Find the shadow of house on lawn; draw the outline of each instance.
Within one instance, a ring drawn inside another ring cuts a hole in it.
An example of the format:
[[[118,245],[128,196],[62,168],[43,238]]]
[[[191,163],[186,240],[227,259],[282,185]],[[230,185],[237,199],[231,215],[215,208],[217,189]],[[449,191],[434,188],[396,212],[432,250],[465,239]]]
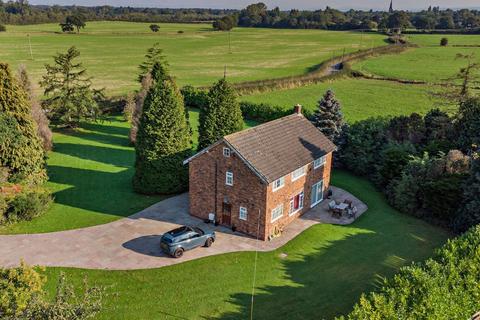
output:
[[[290,252],[284,260],[280,257],[281,249],[272,253],[279,262],[278,268],[283,271],[283,276],[278,281],[289,281],[290,285],[277,286],[273,285],[262,285],[263,273],[271,272],[268,265],[257,268],[257,286],[255,290],[253,319],[329,319],[349,312],[360,297],[362,293],[380,287],[384,277],[390,277],[402,266],[408,263],[411,246],[400,247],[386,234],[368,232],[348,236],[340,240],[329,242],[324,246],[315,248],[313,253],[303,255]],[[250,314],[251,294],[239,293],[231,296],[227,302],[235,305],[237,312],[226,313],[216,317],[203,317],[210,320],[217,319],[228,320],[248,318]],[[413,237],[409,237],[408,241],[413,247],[418,240]],[[322,226],[315,226],[305,233],[314,233]]]

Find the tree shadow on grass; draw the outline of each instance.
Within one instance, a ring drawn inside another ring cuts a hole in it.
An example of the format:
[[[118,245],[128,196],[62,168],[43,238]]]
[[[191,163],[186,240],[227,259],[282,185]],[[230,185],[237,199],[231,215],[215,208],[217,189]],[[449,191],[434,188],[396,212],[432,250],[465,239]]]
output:
[[[64,205],[83,209],[100,213],[121,216],[127,216],[137,212],[165,198],[161,196],[145,196],[134,193],[132,189],[132,184],[133,168],[125,169],[118,172],[109,172],[58,166],[48,166],[50,182],[72,186],[54,193],[55,202]]]
[[[370,232],[347,236],[341,240],[327,243],[314,249],[314,253],[304,255],[292,253],[283,261],[280,257],[280,250],[274,253],[280,261],[280,265],[285,274],[285,280],[290,281],[292,285],[285,286],[259,285],[255,290],[253,319],[330,319],[336,316],[349,312],[358,300],[362,292],[378,288],[381,284],[383,277],[390,276],[396,272],[400,266],[405,265],[410,259],[412,249],[422,241],[418,238],[410,235],[405,235],[405,245],[399,245],[388,233],[382,234],[374,232]],[[239,293],[231,296],[227,302],[235,305],[238,311],[223,314],[217,317],[203,317],[207,319],[217,319],[228,320],[249,318],[251,305],[251,294]],[[263,272],[269,272],[268,268],[257,269],[257,279],[261,282]],[[318,226],[306,232],[318,232]]]
[[[135,152],[131,149],[122,149],[82,144],[68,143],[55,143],[55,152],[58,153],[83,159],[109,164],[119,167],[130,168],[134,165],[135,157]],[[98,141],[97,137],[94,141]]]

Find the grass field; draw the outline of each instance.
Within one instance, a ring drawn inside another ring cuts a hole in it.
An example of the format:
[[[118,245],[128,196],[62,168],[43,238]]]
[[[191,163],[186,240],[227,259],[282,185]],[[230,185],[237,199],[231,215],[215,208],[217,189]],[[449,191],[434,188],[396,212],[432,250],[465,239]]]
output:
[[[466,65],[466,61],[461,59],[456,59],[457,54],[466,54],[475,53],[477,62],[480,62],[480,37],[476,35],[469,36],[465,35],[450,35],[446,36],[449,40],[449,47],[440,47],[440,39],[445,36],[435,35],[414,35],[410,37],[411,41],[419,45],[419,48],[413,48],[399,55],[386,55],[373,58],[354,64],[353,69],[357,70],[370,74],[400,79],[417,80],[421,80],[433,83],[442,82],[457,73],[460,69]],[[463,47],[454,47],[454,45],[463,46]],[[466,47],[475,45],[479,47]]]
[[[163,199],[163,196],[145,196],[134,193],[131,186],[131,179],[134,173],[135,152],[128,139],[129,125],[119,117],[109,117],[104,122],[94,123],[82,123],[81,128],[73,132],[55,132],[54,137],[54,151],[49,153],[48,166],[49,179],[48,186],[54,194],[55,202],[46,214],[31,221],[26,221],[11,225],[0,227],[0,233],[9,234],[49,232],[79,228],[110,222],[137,212]],[[198,138],[197,130],[198,124],[198,110],[190,111],[190,121],[195,133],[193,139],[196,146]],[[256,125],[254,122],[246,122],[245,127]]]
[[[160,42],[179,84],[209,85],[224,75],[224,66],[227,66],[228,78],[233,82],[271,78],[301,74],[305,73],[312,67],[334,56],[360,49],[385,44],[383,35],[348,32],[333,32],[317,30],[288,30],[245,28],[236,28],[230,33],[212,31],[211,24],[162,24],[159,33],[151,33],[146,23],[110,22],[88,22],[87,27],[78,34],[58,34],[59,26],[55,24],[20,26],[7,26],[7,32],[0,33],[0,60],[12,63],[14,67],[22,63],[26,64],[35,81],[39,80],[44,72],[44,63],[52,63],[52,56],[58,52],[63,52],[74,44],[81,52],[81,59],[98,87],[106,87],[108,94],[112,95],[125,93],[138,87],[135,81],[138,72],[137,67],[142,60],[146,50],[156,42]],[[27,35],[30,35],[34,60],[31,60]],[[229,36],[230,40],[231,53],[229,53]],[[179,29],[185,33],[179,34]]]
[[[437,90],[429,86],[417,85],[404,85],[386,81],[344,78],[339,80],[296,88],[255,94],[242,96],[241,100],[259,103],[263,102],[290,108],[295,104],[299,103],[309,110],[315,110],[318,102],[327,89],[333,89],[342,105],[342,111],[345,117],[348,122],[353,122],[375,116],[392,116],[412,113],[416,112],[424,114],[437,105],[431,98],[430,92]]]
[[[369,210],[352,226],[317,225],[309,229],[283,247],[272,252],[258,254],[258,261],[254,319],[330,319],[335,315],[348,313],[362,292],[374,289],[384,277],[392,276],[400,267],[409,264],[412,260],[420,261],[430,256],[435,248],[440,246],[450,234],[414,218],[398,213],[387,205],[382,194],[366,181],[341,171],[335,171],[332,183],[355,194],[369,206]],[[210,257],[159,269],[131,271],[106,271],[57,268],[47,268],[48,289],[53,292],[58,274],[62,271],[79,286],[85,274],[91,282],[106,286],[108,293],[100,319],[244,319],[249,318],[254,262],[254,252],[243,252]],[[286,258],[280,258],[280,253],[288,254]]]

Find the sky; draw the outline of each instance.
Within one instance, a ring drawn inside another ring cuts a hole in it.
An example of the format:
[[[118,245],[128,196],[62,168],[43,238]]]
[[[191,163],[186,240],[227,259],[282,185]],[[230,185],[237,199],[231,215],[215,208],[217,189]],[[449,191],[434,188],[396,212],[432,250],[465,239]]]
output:
[[[239,9],[246,7],[249,4],[262,1],[260,0],[78,0],[74,1],[70,0],[30,0],[30,4],[44,4],[77,5],[94,6],[101,5],[124,6],[147,7],[180,8],[213,8],[222,9],[226,8]],[[390,0],[353,0],[349,1],[343,0],[262,0],[270,8],[278,6],[283,10],[288,10],[293,8],[310,10],[321,9],[325,8],[327,5],[339,9],[388,9]],[[394,0],[394,5],[395,9],[416,10],[427,8],[431,5],[446,8],[480,8],[480,0]]]

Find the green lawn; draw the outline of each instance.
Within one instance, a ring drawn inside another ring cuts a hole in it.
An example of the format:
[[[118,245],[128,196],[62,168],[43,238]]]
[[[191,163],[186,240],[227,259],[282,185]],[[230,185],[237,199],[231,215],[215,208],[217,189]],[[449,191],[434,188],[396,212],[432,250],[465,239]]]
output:
[[[440,39],[445,36],[438,35],[415,35],[410,37],[411,41],[419,45],[419,48],[413,48],[399,55],[388,55],[380,56],[362,61],[354,64],[353,69],[370,74],[400,79],[417,80],[421,80],[433,83],[442,82],[457,73],[461,67],[466,66],[466,61],[456,59],[457,54],[466,54],[475,53],[477,61],[480,62],[480,36],[452,35],[446,36],[449,40],[450,46],[446,47],[439,47]],[[475,45],[479,47],[455,47],[452,45]]]
[[[435,103],[431,99],[430,92],[433,91],[432,87],[420,85],[405,85],[384,81],[345,78],[331,82],[322,83],[303,87],[275,91],[242,96],[241,100],[259,103],[263,102],[282,106],[289,108],[298,103],[302,104],[306,109],[313,110],[316,108],[318,100],[322,97],[326,90],[333,89],[342,104],[342,110],[348,122],[353,122],[374,116],[383,116],[409,114],[413,112],[417,112],[423,114],[435,107]]]
[[[73,132],[58,131],[54,135],[54,151],[49,153],[48,166],[49,179],[48,186],[54,194],[55,202],[47,213],[31,221],[27,221],[7,226],[0,227],[0,234],[16,234],[60,231],[107,223],[135,213],[163,199],[163,196],[145,196],[134,193],[131,186],[131,179],[134,173],[135,152],[128,139],[129,125],[118,116],[107,118],[104,122],[82,124],[80,129]],[[198,110],[190,111],[191,124],[194,129],[194,144],[197,145]],[[248,122],[245,127],[251,126],[256,123]]]
[[[409,264],[412,260],[420,261],[430,256],[435,248],[443,244],[450,234],[426,223],[395,211],[387,205],[383,196],[369,182],[342,171],[335,171],[333,178],[334,184],[351,192],[368,204],[369,210],[352,226],[317,225],[307,230],[282,248],[272,252],[259,254],[258,261],[254,319],[322,319],[349,312],[361,293],[376,288],[383,277],[390,277],[402,266]],[[100,319],[244,319],[249,317],[250,300],[255,253],[245,252],[210,257],[159,269],[131,271],[107,271],[60,268],[47,268],[48,290],[53,291],[58,274],[62,271],[79,286],[84,276],[88,276],[89,281],[106,286],[108,293]],[[289,255],[284,259],[280,258],[280,252]]]
[[[373,46],[384,45],[384,35],[314,30],[289,30],[246,28],[236,28],[231,33],[231,55],[229,51],[229,34],[225,32],[213,32],[210,24],[160,24],[161,28],[158,33],[149,32],[148,23],[108,22],[88,22],[87,27],[78,34],[58,34],[59,28],[57,24],[18,26],[7,26],[7,32],[0,33],[0,60],[12,63],[15,67],[20,63],[26,64],[34,79],[39,80],[44,72],[44,64],[52,62],[52,57],[55,53],[65,51],[70,46],[75,45],[81,52],[81,58],[97,86],[107,88],[108,95],[123,94],[138,87],[135,81],[138,71],[137,67],[142,60],[147,48],[156,42],[160,42],[171,65],[172,72],[180,84],[209,85],[224,75],[224,66],[227,66],[228,77],[233,82],[271,78],[301,74],[305,73],[310,68],[335,55],[341,55],[344,49],[348,52]],[[31,39],[34,61],[30,59],[28,40],[28,33]],[[183,34],[176,33],[183,29]]]

